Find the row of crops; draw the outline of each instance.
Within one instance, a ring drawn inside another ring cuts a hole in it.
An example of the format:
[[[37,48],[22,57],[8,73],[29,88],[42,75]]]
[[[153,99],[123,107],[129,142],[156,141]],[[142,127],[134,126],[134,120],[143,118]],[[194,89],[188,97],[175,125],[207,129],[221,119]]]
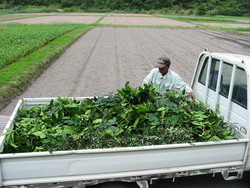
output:
[[[1,24],[0,27],[0,68],[19,60],[22,57],[36,50],[62,35],[65,33],[75,29],[78,25],[70,24],[62,24],[34,25],[12,24]]]

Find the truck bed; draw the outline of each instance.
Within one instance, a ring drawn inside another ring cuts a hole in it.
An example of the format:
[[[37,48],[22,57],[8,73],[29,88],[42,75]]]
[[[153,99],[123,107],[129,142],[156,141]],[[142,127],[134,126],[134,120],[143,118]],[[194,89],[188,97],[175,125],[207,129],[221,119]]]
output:
[[[168,174],[195,172],[209,172],[210,169],[220,169],[224,170],[230,168],[243,169],[246,161],[249,139],[241,138],[242,139],[213,142],[190,143],[135,147],[119,148],[99,149],[60,151],[56,151],[52,153],[46,152],[19,153],[15,154],[0,154],[0,168],[1,172],[0,181],[1,186],[62,182],[85,181],[111,179],[125,179],[129,177],[155,177]],[[4,131],[9,128],[13,128],[13,121],[18,112],[18,109],[27,108],[40,104],[47,104],[53,98],[45,99],[24,99],[19,102],[8,123]],[[1,150],[4,146],[5,136],[0,136],[0,142]],[[78,98],[79,101],[84,98]]]

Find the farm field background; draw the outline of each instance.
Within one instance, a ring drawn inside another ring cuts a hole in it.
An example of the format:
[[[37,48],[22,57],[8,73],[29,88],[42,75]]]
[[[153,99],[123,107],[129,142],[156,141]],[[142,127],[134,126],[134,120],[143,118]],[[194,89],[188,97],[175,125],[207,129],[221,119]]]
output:
[[[39,97],[62,96],[86,96],[101,95],[113,92],[122,87],[129,80],[134,87],[140,85],[143,78],[152,66],[154,59],[161,55],[166,54],[170,56],[174,62],[172,68],[182,75],[185,80],[190,84],[196,60],[200,52],[206,48],[223,52],[242,53],[247,55],[249,37],[229,33],[228,31],[239,33],[240,32],[249,32],[250,28],[250,24],[237,21],[233,18],[219,18],[171,16],[142,14],[92,13],[29,13],[25,14],[0,15],[0,36],[2,44],[0,48],[1,57],[0,64],[1,67],[0,72],[0,99],[2,107],[9,103],[12,98],[23,91],[34,79],[62,53],[63,49],[57,51],[54,43],[55,39],[61,40],[62,46],[65,42],[61,38],[75,30],[83,28],[75,38],[79,37],[93,27],[96,27],[86,34],[79,40],[81,44],[75,44],[64,53],[73,48],[74,49],[65,60],[64,67],[55,68],[62,72],[60,85],[56,80],[61,74],[54,73],[50,73],[54,77],[46,81],[46,85],[42,87],[45,92],[41,91],[40,87],[35,89]],[[54,47],[54,51],[56,51],[52,57],[42,59],[47,54],[51,54],[50,49],[40,52],[41,48],[48,47],[51,42]],[[103,67],[101,74],[96,70],[97,64],[88,62],[92,60],[92,54],[96,54],[95,62],[101,62],[99,67]],[[85,73],[81,73],[77,70],[82,70],[85,72],[91,71],[97,79],[90,81],[92,79]],[[220,24],[220,27],[209,27],[204,25],[204,22],[209,23]],[[52,86],[54,91],[47,91],[46,88],[53,83],[57,86]],[[5,109],[1,113],[6,114],[10,115],[10,110]],[[188,62],[190,65],[183,69],[183,62]],[[226,24],[230,24],[234,27],[222,27]],[[133,61],[142,62],[137,65],[133,65]],[[144,73],[138,68],[147,62],[142,68]],[[110,76],[109,72],[113,73],[115,69],[115,76]],[[17,99],[12,104],[12,110]],[[118,81],[114,81],[114,77],[118,78]],[[33,93],[30,97],[37,97]],[[106,81],[109,85],[103,84]],[[232,41],[232,45],[227,43]],[[68,88],[73,86],[73,90]],[[106,66],[101,64],[105,62]],[[74,37],[70,40],[74,41]],[[69,79],[68,75],[72,75]],[[93,87],[91,83],[95,83]],[[65,83],[68,87],[64,87]],[[210,31],[207,29],[214,29]]]
[[[235,22],[231,23],[237,28],[224,28],[225,21],[220,20],[220,27],[209,27],[198,24],[205,21],[202,19],[198,21],[179,19],[175,23],[180,24],[174,26],[169,24],[172,19],[168,17],[165,21],[165,25],[148,25],[144,22],[140,24],[127,23],[125,17],[133,17],[133,19],[144,18],[151,19],[153,15],[129,15],[113,14],[112,16],[104,14],[100,14],[88,24],[84,23],[71,31],[64,34],[28,55],[13,63],[0,69],[0,77],[6,72],[6,77],[10,78],[8,84],[13,85],[15,88],[20,87],[27,88],[23,93],[18,89],[12,91],[20,95],[13,98],[9,104],[0,111],[0,116],[10,116],[18,100],[22,98],[33,97],[82,96],[92,96],[101,95],[114,92],[123,87],[128,80],[132,86],[141,85],[143,79],[153,67],[154,61],[160,56],[164,54],[169,55],[172,60],[172,64],[171,68],[182,76],[189,84],[192,78],[197,58],[200,52],[206,48],[215,52],[224,52],[237,53],[249,55],[250,47],[249,43],[250,37],[246,36],[250,30],[247,23]],[[124,24],[111,23],[105,24],[100,22],[109,16],[112,20],[114,16],[124,18]],[[22,75],[32,69],[40,73],[47,68],[34,82],[35,75],[31,74],[27,76],[26,80],[22,77],[12,80],[15,76]],[[45,56],[58,48],[58,43],[62,44],[67,43],[63,48],[60,44],[60,50],[42,66]],[[247,183],[238,184],[235,180],[234,182],[225,182],[226,186],[233,186],[246,187]],[[28,78],[29,87],[16,84],[21,80],[26,83]],[[26,69],[18,68],[16,65],[20,63],[27,65]],[[186,185],[175,184],[171,182],[167,185],[172,186],[186,187]],[[160,182],[154,187],[166,187],[166,182],[162,183]],[[240,32],[247,32],[245,36],[229,32],[227,31]],[[194,186],[200,185],[207,181],[203,179],[200,183],[196,181]],[[180,23],[187,23],[192,24],[192,28],[184,26]],[[220,181],[217,182],[213,181],[213,185],[223,186]],[[1,84],[0,89],[0,99],[1,93],[6,84]],[[42,16],[48,20],[50,15],[44,14]],[[237,24],[247,26],[247,28],[240,28]],[[59,23],[69,23],[70,20],[63,22],[60,19]],[[91,14],[79,16],[88,18]],[[71,37],[71,42],[66,41],[67,37]],[[32,13],[31,17],[42,17],[39,15],[33,15]],[[78,13],[74,13],[71,19],[78,15]],[[79,31],[73,38],[72,33]],[[34,69],[33,62],[38,62]],[[43,52],[39,50],[46,48]],[[48,23],[56,24],[53,21]],[[213,20],[214,24],[218,22]],[[78,38],[75,43],[72,42]],[[65,50],[68,45],[70,47]],[[190,181],[186,181],[190,185]]]
[[[143,79],[153,66],[153,62],[160,56],[164,54],[169,55],[173,62],[172,69],[181,75],[190,84],[197,58],[200,52],[206,48],[218,52],[225,52],[245,54],[249,54],[249,36],[234,34],[227,31],[238,32],[249,32],[249,28],[234,27],[238,25],[248,26],[250,24],[237,21],[233,18],[180,17],[142,14],[125,14],[79,13],[49,14],[37,14],[27,14],[33,18],[23,18],[24,14],[15,15],[15,19],[21,16],[19,20],[12,20],[11,22],[25,23],[25,25],[19,24],[22,27],[41,27],[44,25],[44,28],[65,26],[65,31],[82,26],[87,28],[83,32],[87,33],[78,40],[59,58],[21,95],[12,101],[11,104],[1,111],[1,115],[10,115],[18,99],[26,97],[46,97],[69,96],[90,96],[103,95],[117,90],[123,87],[128,80],[133,87],[141,85]],[[204,22],[213,23],[219,23],[222,27],[208,27],[203,25]],[[231,28],[222,28],[225,23],[235,25]],[[2,20],[2,25],[14,24]],[[81,24],[71,24],[77,21],[81,20]],[[46,20],[46,24],[41,24],[40,20]],[[8,85],[15,85],[11,79]],[[19,78],[14,83],[19,82],[23,78]],[[90,32],[86,32],[94,26]],[[2,72],[6,69],[1,69]]]
[[[65,33],[70,31],[76,28],[78,26],[68,24],[62,25],[56,24],[58,25],[31,25],[11,24],[1,26],[0,39],[1,43],[0,54],[0,68],[18,60],[28,54],[45,45],[51,41],[59,37]]]

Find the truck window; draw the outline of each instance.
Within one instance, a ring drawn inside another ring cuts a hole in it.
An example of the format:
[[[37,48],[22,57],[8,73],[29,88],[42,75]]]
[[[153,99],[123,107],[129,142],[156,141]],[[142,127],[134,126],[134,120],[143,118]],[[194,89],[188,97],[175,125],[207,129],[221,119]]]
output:
[[[206,58],[202,67],[201,72],[199,76],[199,77],[198,81],[202,84],[205,85],[206,81],[207,70],[208,68],[208,63],[209,57],[206,57]]]
[[[223,63],[222,75],[221,79],[220,94],[225,97],[228,98],[229,90],[231,81],[231,77],[233,68],[233,66],[227,63]]]
[[[209,88],[215,91],[216,90],[218,77],[219,71],[219,65],[220,61],[216,59],[212,59],[211,67],[209,77]]]
[[[235,77],[234,87],[233,90],[232,101],[238,104],[246,109],[247,109],[247,78],[245,70],[241,68],[237,67]]]

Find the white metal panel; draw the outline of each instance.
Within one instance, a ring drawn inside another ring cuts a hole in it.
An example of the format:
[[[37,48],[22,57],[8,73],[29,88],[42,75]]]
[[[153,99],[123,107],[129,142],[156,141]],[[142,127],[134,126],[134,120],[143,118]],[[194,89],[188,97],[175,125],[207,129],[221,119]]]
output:
[[[129,148],[118,148],[98,150],[84,150],[74,151],[56,152],[53,154],[46,152],[39,153],[15,154],[4,154],[0,155],[2,168],[3,180],[3,184],[7,186],[6,182],[10,185],[16,180],[33,182],[35,184],[37,179],[45,179],[53,176],[56,181],[60,181],[61,177],[75,177],[80,176],[86,179],[90,175],[112,174],[116,178],[121,174],[126,173],[127,175],[132,174],[138,176],[154,170],[175,169],[191,166],[199,169],[199,166],[206,168],[212,164],[214,168],[225,167],[224,164],[233,163],[238,165],[243,165],[245,151],[248,139],[243,139],[236,141],[238,140],[205,143],[183,144],[177,144],[158,146],[139,147]]]
[[[227,112],[228,108],[227,107],[227,103],[228,99],[225,97],[221,95],[219,97],[218,103],[219,101],[218,105],[219,103],[219,110],[220,114],[224,116]]]
[[[4,182],[6,186],[13,185],[25,185],[34,184],[34,182],[37,184],[48,183],[61,182],[74,182],[81,181],[97,180],[92,182],[99,182],[99,180],[117,181],[121,181],[123,180],[128,181],[133,181],[138,180],[137,177],[143,177],[145,181],[146,180],[149,180],[153,178],[157,177],[157,179],[163,177],[161,176],[162,174],[164,178],[166,174],[172,175],[170,174],[176,174],[180,173],[180,176],[184,176],[179,172],[189,173],[187,174],[193,175],[206,174],[206,172],[199,169],[213,169],[212,172],[215,173],[226,171],[227,167],[234,167],[242,165],[240,164],[242,163],[234,162],[229,162],[227,163],[213,164],[207,165],[191,166],[187,166],[176,168],[170,168],[160,169],[148,170],[124,172],[109,173],[103,174],[92,174],[72,176],[50,177],[46,177],[30,179],[23,179],[7,180]],[[175,175],[173,176],[168,176],[171,177],[175,177]],[[140,174],[140,176],[137,175]]]
[[[23,104],[22,100],[19,100],[9,120],[5,128],[4,127],[3,133],[7,132],[7,129],[12,129],[13,127],[13,122],[15,118],[18,114],[18,110],[23,108]],[[0,135],[0,152],[2,152],[3,151],[4,143],[6,136],[4,135]]]
[[[247,109],[244,108],[237,104],[233,102],[232,101],[231,112],[229,116],[229,117],[230,122],[237,122],[237,125],[239,128],[243,126],[247,131],[247,126],[246,122],[247,118],[246,118],[248,113]]]
[[[207,100],[207,104],[211,109],[215,109],[216,107],[216,92],[210,89],[208,91]]]
[[[193,90],[195,91],[195,95],[198,100],[199,98],[199,100],[204,102],[206,100],[206,96],[204,92],[206,89],[206,87],[202,84],[201,84],[198,82],[194,84],[194,86]]]

